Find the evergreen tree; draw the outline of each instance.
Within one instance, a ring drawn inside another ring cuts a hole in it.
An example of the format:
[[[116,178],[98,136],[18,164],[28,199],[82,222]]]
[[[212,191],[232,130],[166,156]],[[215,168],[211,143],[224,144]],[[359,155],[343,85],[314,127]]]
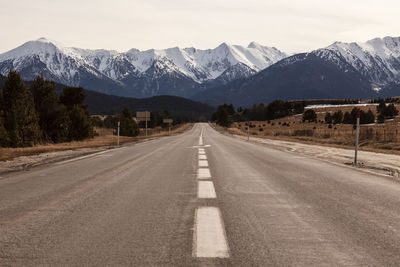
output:
[[[132,116],[132,112],[127,108],[124,108],[121,113],[120,120],[120,135],[125,136],[137,136],[139,133],[139,129],[137,123],[133,120]]]
[[[33,98],[31,92],[26,87],[19,74],[15,71],[10,71],[4,85],[3,90],[4,126],[8,133],[9,145],[14,147],[21,146],[29,146],[38,143],[41,138],[41,133],[38,122],[38,117],[36,113]]]
[[[363,124],[370,124],[375,122],[375,116],[371,110],[368,110],[368,112],[365,112],[361,110],[360,113],[360,123]]]
[[[65,87],[63,90],[63,94],[60,98],[62,104],[66,106],[68,112],[70,124],[69,125],[69,140],[82,140],[86,138],[93,137],[94,133],[93,127],[86,104],[85,106],[83,103],[86,96],[86,91],[81,87]]]
[[[218,106],[217,110],[212,116],[212,120],[215,121],[216,121],[216,123],[222,126],[228,127],[232,122],[230,118],[234,113],[235,112],[233,106],[231,105],[224,104],[219,106]]]
[[[345,112],[343,119],[343,123],[346,124],[354,124],[354,120],[353,122],[352,116],[349,112]]]
[[[63,93],[61,97],[61,102],[69,108],[70,108],[75,105],[77,105],[80,107],[84,107],[83,103],[87,94],[85,90],[81,87],[66,87],[63,89]]]
[[[39,123],[40,127],[43,132],[44,137],[46,141],[59,142],[66,141],[68,138],[68,127],[70,123],[66,107],[62,104],[60,102],[59,96],[57,92],[55,83],[45,80],[41,77],[37,77],[32,83],[30,87],[34,100],[35,104],[35,108],[39,116]]]
[[[384,123],[385,122],[385,118],[382,113],[380,113],[377,118],[377,122],[380,123]]]
[[[332,117],[330,113],[331,112],[326,112],[325,119],[325,123],[330,124],[332,123]]]
[[[70,126],[69,129],[69,139],[72,140],[82,140],[86,138],[93,137],[94,133],[90,118],[89,117],[85,112],[85,110],[76,105],[74,105],[68,113],[69,113]]]
[[[334,124],[338,124],[343,122],[343,114],[341,110],[338,110],[340,111],[335,112],[332,117],[333,121]]]
[[[0,111],[0,147],[4,147],[8,146],[9,143],[8,134],[4,126],[4,120],[2,116],[2,111]]]
[[[310,122],[315,122],[317,119],[317,115],[315,111],[311,109],[307,109],[303,114],[303,122],[307,121]]]

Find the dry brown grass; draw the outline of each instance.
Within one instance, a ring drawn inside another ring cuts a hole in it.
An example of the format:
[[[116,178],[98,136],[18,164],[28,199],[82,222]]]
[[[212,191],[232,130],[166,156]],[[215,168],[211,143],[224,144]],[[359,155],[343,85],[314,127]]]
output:
[[[315,123],[302,122],[302,115],[297,115],[270,121],[270,124],[266,121],[259,121],[251,122],[250,132],[251,136],[274,139],[293,141],[309,144],[315,144],[345,148],[350,148],[354,147],[355,130],[352,125],[338,124],[340,125],[332,125],[332,128],[328,128],[328,125],[323,122],[326,112],[334,112],[340,109],[344,112],[349,111],[354,107],[345,107],[343,108],[328,108],[314,109],[317,113],[319,122]],[[400,117],[397,117],[393,120],[387,121],[383,124],[361,125],[360,130],[360,149],[368,151],[400,154]],[[232,123],[232,127],[226,130],[233,134],[247,135],[247,122]],[[367,112],[369,108],[375,113],[376,107],[361,107]]]
[[[84,148],[91,148],[112,146],[116,145],[116,137],[113,133],[113,129],[95,129],[98,135],[93,138],[82,141],[76,141],[64,143],[52,144],[45,144],[37,145],[32,147],[14,148],[0,148],[0,160],[7,160],[21,156],[27,156],[41,153]],[[148,131],[148,137],[144,136],[144,131],[145,130],[141,129],[140,135],[136,137],[132,137],[120,136],[120,144],[139,141],[148,138],[164,136],[168,135],[168,128],[160,128]],[[171,134],[175,134],[183,132],[191,128],[193,124],[187,123],[171,127]]]

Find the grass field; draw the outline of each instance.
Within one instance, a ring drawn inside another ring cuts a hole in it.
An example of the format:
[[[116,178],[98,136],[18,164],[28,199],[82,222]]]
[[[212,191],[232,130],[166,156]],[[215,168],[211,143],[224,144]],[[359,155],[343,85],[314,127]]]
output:
[[[117,140],[115,135],[113,135],[113,129],[106,129],[102,128],[95,131],[99,134],[93,138],[82,141],[76,141],[64,143],[51,144],[47,144],[37,145],[32,147],[16,148],[0,148],[0,160],[7,160],[21,156],[27,156],[46,152],[50,152],[66,150],[70,150],[82,148],[89,148],[113,146],[116,145]],[[120,144],[138,141],[142,140],[146,138],[145,134],[144,129],[140,129],[140,135],[136,137],[132,137],[120,136]],[[148,137],[156,137],[168,135],[168,128],[157,127],[153,129],[148,129]],[[183,132],[189,129],[194,124],[187,123],[185,124],[178,125],[171,127],[171,134]]]
[[[297,141],[310,144],[319,144],[345,148],[354,146],[355,132],[352,125],[344,124],[340,124],[332,125],[332,128],[328,128],[328,124],[324,123],[325,112],[334,112],[340,110],[344,112],[351,111],[353,107],[326,107],[322,108],[313,108],[317,112],[318,120],[316,123],[302,122],[302,114],[269,121],[250,121],[250,135],[260,137],[284,140]],[[369,151],[382,152],[400,154],[400,117],[397,117],[392,120],[388,120],[383,124],[377,124],[361,125],[360,130],[360,148]],[[247,135],[247,122],[234,122],[228,130],[231,133],[243,135]],[[376,114],[376,106],[369,106],[360,108],[367,112],[369,108]],[[395,106],[400,111],[400,105]]]

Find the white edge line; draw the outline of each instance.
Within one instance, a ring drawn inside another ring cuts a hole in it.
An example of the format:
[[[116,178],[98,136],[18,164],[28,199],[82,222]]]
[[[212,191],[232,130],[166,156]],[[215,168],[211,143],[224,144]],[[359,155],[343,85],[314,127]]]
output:
[[[92,157],[106,153],[111,151],[113,150],[105,150],[107,151],[102,151],[100,152],[87,155],[80,157],[67,160],[55,163],[57,165],[59,165],[71,162],[76,161],[87,158]]]

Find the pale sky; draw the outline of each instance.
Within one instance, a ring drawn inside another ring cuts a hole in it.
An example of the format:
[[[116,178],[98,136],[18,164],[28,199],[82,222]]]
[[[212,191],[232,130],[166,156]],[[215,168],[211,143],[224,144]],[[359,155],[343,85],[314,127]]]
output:
[[[0,0],[0,23],[1,27],[0,54],[20,45],[25,42],[43,37],[58,41],[66,46],[94,49],[100,48],[117,50],[123,52],[133,48],[144,50],[152,48],[185,47],[194,47],[202,49],[213,48],[223,42],[247,46],[252,41],[269,46],[274,46],[287,53],[303,52],[327,46],[336,41],[350,42],[355,41],[364,41],[377,37],[400,37],[400,0],[230,0],[73,0]]]

